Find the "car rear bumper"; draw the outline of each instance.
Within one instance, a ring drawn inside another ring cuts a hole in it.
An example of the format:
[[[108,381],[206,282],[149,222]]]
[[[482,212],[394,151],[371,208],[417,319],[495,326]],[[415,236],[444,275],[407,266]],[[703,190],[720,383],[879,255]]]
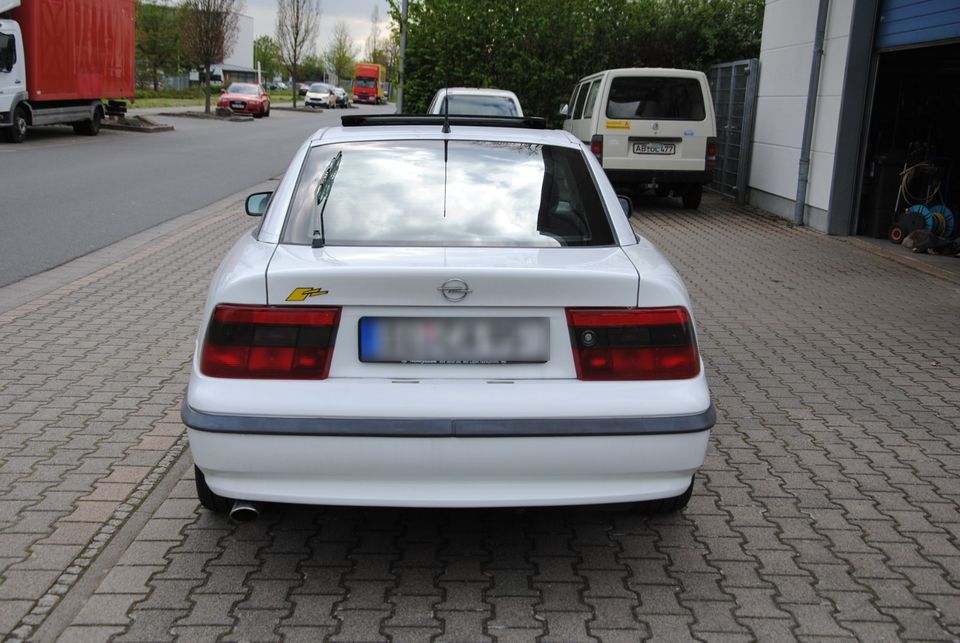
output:
[[[255,501],[329,505],[435,507],[541,506],[632,502],[673,497],[684,493],[694,472],[703,464],[710,431],[653,435],[606,435],[547,437],[382,437],[227,434],[189,429],[188,434],[193,456],[211,489],[222,497]]]
[[[605,173],[613,185],[622,184],[668,184],[691,183],[708,184],[711,179],[711,170],[689,171],[645,170],[605,169]]]
[[[185,402],[181,409],[181,418],[184,424],[196,431],[225,434],[308,436],[393,437],[511,437],[651,435],[693,433],[707,430],[715,424],[715,410],[712,405],[701,413],[669,416],[549,418],[474,418],[468,419],[346,418],[253,416],[206,413],[195,410]]]

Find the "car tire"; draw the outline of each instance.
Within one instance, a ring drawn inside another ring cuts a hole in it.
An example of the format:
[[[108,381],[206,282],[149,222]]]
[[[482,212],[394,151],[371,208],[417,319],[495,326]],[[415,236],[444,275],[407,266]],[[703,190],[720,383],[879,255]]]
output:
[[[27,131],[27,116],[25,108],[21,105],[18,105],[14,112],[10,128],[5,128],[6,133],[6,137],[9,142],[19,144],[25,140]]]
[[[270,109],[269,105],[268,105],[263,115],[263,116],[268,118],[270,115]]]
[[[656,500],[638,503],[637,510],[641,515],[657,515],[677,512],[685,508],[688,504],[692,496],[695,475],[693,476],[687,489],[678,496]]]
[[[688,186],[683,192],[682,197],[683,207],[687,209],[694,209],[698,208],[701,202],[703,189],[701,184],[693,184]]]
[[[197,496],[202,506],[207,509],[215,513],[227,515],[232,507],[231,500],[220,496],[211,490],[206,483],[204,473],[194,464],[195,476],[195,483]]]

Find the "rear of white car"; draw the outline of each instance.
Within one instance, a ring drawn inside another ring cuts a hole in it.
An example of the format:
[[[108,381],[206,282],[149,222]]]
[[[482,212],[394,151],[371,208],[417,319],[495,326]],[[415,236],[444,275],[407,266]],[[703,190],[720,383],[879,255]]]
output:
[[[447,113],[454,115],[520,117],[524,115],[518,98],[514,92],[507,90],[488,88],[451,87],[438,90],[428,107],[427,113],[437,115]]]
[[[260,230],[241,239],[222,264],[212,285],[183,413],[207,506],[222,509],[225,499],[323,504],[444,507],[553,505],[665,500],[668,510],[686,503],[693,473],[703,462],[713,411],[696,344],[689,299],[677,273],[647,241],[637,239],[594,158],[563,132],[477,126],[455,120],[447,133],[436,118],[419,124],[373,125],[384,120],[354,118],[352,126],[323,130],[302,148],[273,198]]]

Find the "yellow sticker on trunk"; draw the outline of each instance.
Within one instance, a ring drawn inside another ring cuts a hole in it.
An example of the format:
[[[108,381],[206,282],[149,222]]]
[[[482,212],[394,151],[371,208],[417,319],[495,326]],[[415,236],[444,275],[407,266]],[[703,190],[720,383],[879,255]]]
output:
[[[630,130],[630,125],[628,121],[611,121],[609,119],[606,123],[606,129],[623,129]]]

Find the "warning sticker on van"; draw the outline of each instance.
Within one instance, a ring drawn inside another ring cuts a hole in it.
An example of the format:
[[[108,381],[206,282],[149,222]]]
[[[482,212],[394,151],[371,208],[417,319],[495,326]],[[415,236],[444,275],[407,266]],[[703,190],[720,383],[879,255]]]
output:
[[[606,129],[623,129],[628,130],[630,129],[630,125],[628,121],[614,121],[608,120],[606,123]]]

